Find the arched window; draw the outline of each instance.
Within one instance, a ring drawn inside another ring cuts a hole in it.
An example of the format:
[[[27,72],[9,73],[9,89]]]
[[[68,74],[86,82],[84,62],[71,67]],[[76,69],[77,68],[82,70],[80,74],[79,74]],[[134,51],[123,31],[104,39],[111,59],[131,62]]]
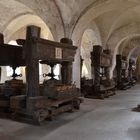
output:
[[[81,42],[81,55],[83,60],[82,73],[82,77],[85,77],[89,79],[93,78],[90,76],[92,76],[91,69],[92,71],[91,66],[91,61],[90,56],[91,58],[90,54],[93,49],[93,45],[99,44],[98,39],[94,30],[90,29],[86,29],[84,33],[83,34]]]

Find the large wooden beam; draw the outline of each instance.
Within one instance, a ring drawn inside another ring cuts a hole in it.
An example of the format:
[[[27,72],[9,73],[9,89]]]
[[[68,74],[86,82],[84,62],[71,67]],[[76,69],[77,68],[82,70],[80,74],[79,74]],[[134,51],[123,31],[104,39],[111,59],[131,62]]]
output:
[[[4,44],[4,36],[1,32],[0,35],[0,44]]]
[[[72,62],[63,62],[62,64],[61,71],[62,83],[65,84],[71,84],[72,80]]]
[[[26,60],[26,75],[27,87],[26,92],[27,90],[27,97],[32,97],[39,96],[39,64],[38,59],[35,59],[36,51],[36,42],[33,41],[33,38],[36,37],[40,37],[40,28],[35,26],[28,26],[27,28],[26,41],[24,46],[24,50],[25,50],[24,56]]]
[[[96,94],[98,94],[100,90],[100,69],[101,59],[100,58],[102,50],[102,47],[98,45],[94,45],[96,46],[93,46],[93,52],[91,52],[91,60],[92,62],[91,63],[94,70],[94,78],[93,76],[94,80],[94,90]]]
[[[72,80],[72,61],[68,61],[70,62],[63,62],[62,64],[61,71],[62,83],[65,84],[71,84]],[[71,39],[66,38],[62,38],[60,41],[61,43],[69,45],[73,45],[73,43]],[[66,53],[68,54],[65,56],[65,57],[68,56],[69,56],[74,59],[75,58],[71,56],[74,56],[71,51],[71,54],[70,51]],[[63,58],[64,56],[64,55],[63,53]]]
[[[18,66],[16,67],[21,66],[25,66],[25,60],[24,60],[22,55],[23,51],[22,53],[23,48],[18,46],[11,45],[5,44],[0,44],[0,66],[12,66],[10,67],[14,66]]]

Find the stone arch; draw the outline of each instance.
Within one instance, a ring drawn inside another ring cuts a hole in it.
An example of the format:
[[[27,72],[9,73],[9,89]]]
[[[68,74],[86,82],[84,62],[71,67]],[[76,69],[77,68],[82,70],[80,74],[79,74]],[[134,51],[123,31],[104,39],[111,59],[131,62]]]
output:
[[[136,37],[134,36],[139,36],[140,34],[140,24],[138,23],[134,23],[130,24],[126,26],[124,26],[120,28],[117,30],[115,30],[111,37],[109,39],[106,45],[107,45],[107,47],[111,49],[113,56],[112,65],[110,73],[111,78],[113,75],[113,71],[115,67],[116,63],[116,54],[118,53],[118,49],[121,43],[125,40],[129,38]]]
[[[129,68],[129,62],[130,58],[136,61],[137,57],[140,52],[140,46],[139,45],[140,43],[139,38],[140,40],[140,35],[138,36],[139,35],[135,36],[134,36],[126,38],[120,45],[118,51],[119,49],[118,53],[121,54],[121,55],[126,57],[127,58],[128,66]]]
[[[81,46],[81,43],[82,37],[84,33],[87,29],[93,30],[95,35],[96,35],[97,40],[100,45],[102,45],[102,40],[100,35],[100,31],[97,25],[94,21],[93,19],[92,22],[91,22],[84,27],[85,28],[79,28],[81,29],[76,32],[76,30],[72,35],[72,40],[73,40],[75,45],[80,46]]]
[[[28,13],[33,14],[34,12],[32,10],[23,4],[18,2],[14,0],[10,1],[6,0],[1,0],[0,3],[0,8],[1,6],[0,11],[0,18],[1,16],[0,21],[0,30],[3,34],[3,32],[6,27],[13,19],[19,15],[23,15],[27,13],[30,14]]]
[[[121,28],[122,25],[126,25],[125,26],[130,24],[134,24],[140,22],[140,9],[139,11],[140,6],[136,4],[136,5],[134,4],[130,9],[130,7],[126,10],[124,11],[126,12],[124,12],[118,16],[119,17],[115,20],[110,28],[110,31],[109,32],[107,42],[108,40],[112,35],[115,30]]]
[[[128,55],[128,59],[131,58],[135,59],[137,62],[137,59],[140,54],[140,46],[136,46],[136,47],[132,49]]]
[[[129,38],[135,36],[139,36],[140,32],[140,23],[133,23],[128,25],[127,25],[120,28],[114,31],[114,32],[107,42],[106,44],[108,47],[109,48],[113,50],[113,48],[114,50],[117,45],[118,47],[118,44],[122,42],[124,40],[129,37]]]
[[[92,22],[85,27],[86,28],[81,29],[82,31],[82,33],[81,34],[77,34],[77,33],[72,35],[72,39],[75,45],[78,46],[77,52],[75,58],[75,60],[73,64],[73,81],[75,81],[77,86],[80,87],[80,76],[81,78],[80,73],[80,53],[81,45],[82,37],[84,33],[86,30],[86,29],[90,29],[90,30],[94,31],[95,36],[96,34],[98,45],[102,45],[101,39],[100,37],[100,33],[98,28],[94,21],[92,21]]]
[[[41,37],[45,38],[49,38],[49,39],[53,40],[53,36],[50,30],[43,20],[39,17],[35,15],[29,14],[24,14],[26,15],[22,15],[17,17],[10,22],[5,29],[3,33],[4,33],[5,38],[5,42],[10,42],[8,41],[15,39],[13,40],[17,39],[18,36],[22,38],[25,38],[26,30],[26,26],[31,25],[35,25],[41,27]],[[22,34],[19,34],[20,33]]]
[[[118,49],[117,53],[127,57],[127,61],[129,62],[129,59],[133,57],[134,58],[136,58],[139,51],[140,46],[139,48],[140,40],[139,42],[140,36],[140,34],[138,35],[139,34],[135,35],[127,36],[126,38],[122,39],[120,43],[118,44],[118,48],[116,49]]]
[[[28,25],[32,25],[39,26],[41,29],[41,38],[49,39],[50,40],[54,40],[53,36],[49,28],[46,24],[41,18],[36,15],[32,14],[23,14],[25,15],[20,15],[18,16],[9,23],[6,27],[3,33],[4,33],[5,41],[5,43],[9,43],[11,40],[15,40],[20,38],[25,39],[26,35],[26,28]],[[41,65],[43,66],[40,66],[40,71],[42,71],[42,73],[46,73],[44,72],[49,71],[49,67],[45,65]],[[2,73],[3,77],[2,76],[3,81],[8,78],[6,72],[7,74],[6,69],[6,67],[4,67],[2,68],[3,74]],[[23,76],[22,78],[25,82],[25,72],[24,68],[21,68],[22,74]],[[42,74],[40,74],[40,82],[42,82],[44,80],[42,76]]]
[[[113,56],[112,61],[112,66],[110,70],[110,77],[114,76],[113,75],[113,72],[115,68],[116,64],[116,55],[118,54],[122,54],[122,51],[119,51],[119,48],[124,41],[134,37],[136,37],[140,36],[140,34],[135,34],[127,36],[120,40],[115,48],[112,52]],[[127,60],[130,60],[128,58],[127,56]]]
[[[60,10],[55,1],[56,0],[32,0],[30,3],[29,0],[15,0],[21,3],[34,11],[34,14],[38,15],[47,25],[51,31],[53,35],[54,39],[54,40],[58,41],[63,37],[65,36],[65,32],[64,25]]]
[[[84,76],[88,78],[89,79],[93,78],[91,76],[91,63],[90,54],[93,49],[93,45],[99,45],[99,43],[95,32],[93,31],[95,30],[90,29],[86,29],[83,34],[81,42],[81,53],[82,59],[85,61],[83,61],[82,76]],[[85,68],[85,72],[84,70]]]
[[[71,29],[70,36],[73,36],[75,34],[82,34],[82,32],[86,27],[88,25],[95,19],[100,16],[104,14],[105,13],[115,11],[117,12],[119,7],[122,5],[122,2],[117,1],[113,1],[105,0],[107,1],[97,0],[99,1],[95,1],[92,3],[86,8],[81,13],[77,18],[75,22],[73,22],[73,25]],[[132,8],[136,6],[136,4],[132,6]],[[125,0],[123,3],[125,4]]]
[[[128,47],[124,47],[122,53],[123,55],[124,53],[126,57],[127,55],[128,61],[130,57],[136,58],[140,50],[140,45],[139,47],[140,42],[139,38],[140,40],[140,35],[135,37],[131,39],[130,38],[130,42],[128,42]]]

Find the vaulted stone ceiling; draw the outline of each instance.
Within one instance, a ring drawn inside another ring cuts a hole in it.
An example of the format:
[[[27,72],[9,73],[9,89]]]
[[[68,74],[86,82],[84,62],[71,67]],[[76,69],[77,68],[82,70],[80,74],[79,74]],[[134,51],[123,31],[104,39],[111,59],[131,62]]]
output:
[[[9,23],[16,18],[22,15],[30,14],[31,15],[35,15],[41,18],[42,21],[45,22],[51,31],[55,39],[58,40],[62,37],[66,36],[74,39],[75,40],[80,40],[83,34],[86,29],[91,28],[94,30],[95,25],[97,30],[100,35],[101,41],[104,47],[112,48],[112,51],[114,51],[119,42],[124,38],[126,38],[131,35],[139,34],[140,32],[138,29],[140,21],[140,0],[9,0],[0,0],[0,8],[1,6],[0,12],[1,16],[0,17],[0,31],[3,32]],[[93,24],[93,29],[92,27]]]
[[[132,57],[133,59],[137,59],[138,55],[140,55],[140,36],[134,36],[136,37],[128,38],[121,43],[119,47],[119,54],[123,54],[122,55],[127,57],[129,62],[129,58]]]
[[[25,30],[25,26],[33,24],[42,27],[43,32],[43,36],[46,36],[47,32],[50,30],[55,41],[59,41],[63,37],[67,37],[73,40],[75,45],[80,46],[82,41],[82,37],[84,33],[87,29],[93,30],[94,34],[93,38],[97,39],[99,44],[100,44],[105,48],[111,49],[113,57],[113,64],[111,70],[113,72],[115,65],[115,55],[119,52],[122,42],[128,39],[128,44],[130,44],[129,41],[137,36],[140,36],[140,0],[0,0],[0,31],[4,34],[7,41],[8,41],[14,37],[14,39],[18,36],[18,32]],[[131,56],[137,56],[140,54],[134,52],[139,52],[140,49],[138,43],[134,43],[132,47],[127,47],[127,45],[123,46],[123,52],[130,52],[125,54],[129,55],[132,51],[133,52]],[[76,66],[74,71],[80,71],[77,66],[81,62],[79,57],[80,53],[80,49],[78,49],[75,61]],[[78,78],[76,73],[75,79],[80,79],[80,75]],[[139,37],[136,39],[139,40]]]

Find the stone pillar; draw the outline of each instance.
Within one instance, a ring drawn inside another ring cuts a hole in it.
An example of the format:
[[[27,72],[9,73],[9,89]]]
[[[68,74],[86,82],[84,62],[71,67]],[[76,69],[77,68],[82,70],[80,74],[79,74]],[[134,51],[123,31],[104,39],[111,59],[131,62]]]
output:
[[[27,27],[26,40],[24,48],[24,56],[26,60],[26,73],[27,89],[26,87],[27,95],[28,97],[32,97],[39,96],[39,63],[37,59],[35,57],[36,54],[35,53],[36,45],[34,41],[33,40],[34,37],[40,37],[40,28],[35,26],[29,26]]]

